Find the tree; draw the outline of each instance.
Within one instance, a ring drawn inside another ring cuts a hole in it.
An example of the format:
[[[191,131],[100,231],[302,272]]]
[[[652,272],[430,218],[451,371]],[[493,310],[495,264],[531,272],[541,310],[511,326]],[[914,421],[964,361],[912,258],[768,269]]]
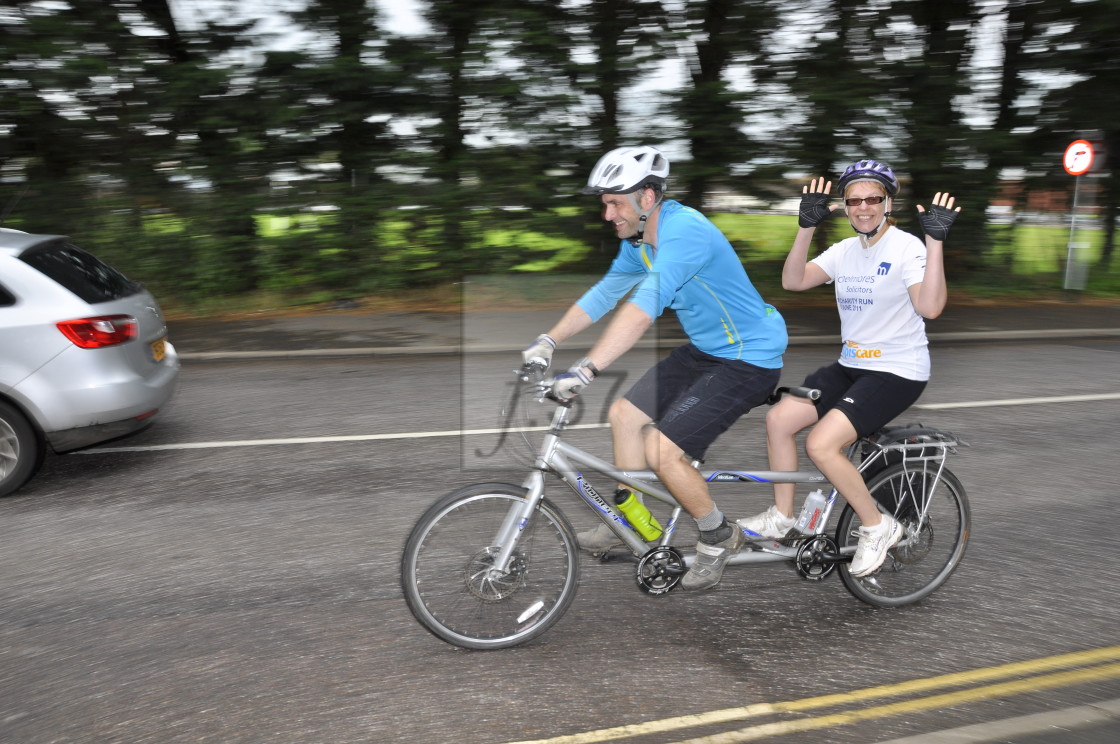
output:
[[[778,140],[789,145],[778,150],[785,162],[804,167],[810,176],[827,178],[835,184],[841,168],[857,159],[865,157],[887,158],[891,153],[879,153],[872,145],[882,124],[875,112],[883,107],[877,99],[881,94],[883,83],[873,32],[879,22],[880,11],[859,0],[824,0],[809,7],[793,21],[793,31],[806,45],[790,52],[788,61],[776,60],[774,77],[785,84],[790,95],[790,115],[797,118]],[[817,250],[824,250],[833,240],[835,223],[826,222],[813,235]],[[773,177],[782,178],[787,168],[781,168]],[[827,18],[831,21],[822,29],[820,18]]]
[[[991,122],[989,127],[977,135],[978,149],[987,167],[973,177],[968,196],[970,210],[984,215],[988,206],[1002,193],[1008,177],[1031,167],[1030,144],[1022,132],[1029,129],[1023,107],[1030,90],[1027,48],[1035,37],[1043,6],[1036,0],[1008,0],[998,12],[1002,15],[1002,56],[991,76],[995,81],[983,112]],[[1005,272],[1010,269],[1009,262],[988,260],[990,264]],[[1009,231],[1003,239],[1007,245],[1011,245],[1015,234]],[[984,105],[984,101],[978,100],[973,104],[978,107]]]
[[[661,3],[651,0],[597,0],[591,3],[570,4],[571,27],[569,33],[574,39],[569,45],[576,56],[571,65],[574,87],[591,101],[590,124],[587,131],[588,156],[579,163],[581,172],[587,172],[602,153],[628,143],[623,141],[639,132],[627,132],[623,125],[623,100],[631,89],[658,74],[658,63],[666,57],[667,17]],[[656,113],[647,109],[640,113],[643,132]],[[585,41],[582,49],[574,40],[581,38]]]
[[[95,174],[93,164],[108,159],[106,130],[115,130],[115,120],[90,115],[106,102],[123,98],[125,85],[113,84],[117,66],[108,57],[117,34],[106,30],[104,9],[85,2],[64,9],[33,2],[17,2],[0,12],[3,97],[0,110],[0,142],[3,146],[2,162],[7,182],[21,182],[22,200],[9,217],[32,230],[77,233],[91,193],[82,182],[92,177],[106,184],[109,174]]]
[[[886,93],[898,103],[890,108],[895,125],[899,128],[902,170],[910,177],[908,192],[900,200],[906,210],[896,209],[896,216],[905,228],[920,235],[915,204],[928,204],[936,192],[946,190],[967,196],[976,178],[967,165],[977,159],[976,140],[960,109],[961,100],[969,91],[970,36],[978,16],[971,0],[908,0],[892,3],[877,42],[881,66],[889,83]],[[979,267],[979,258],[986,245],[984,205],[970,201],[959,217],[952,240],[946,247],[946,272],[960,275]]]
[[[1072,137],[1090,135],[1109,145],[1104,174],[1092,177],[1104,215],[1105,263],[1114,259],[1120,135],[1110,113],[1118,107],[1118,0],[1083,0],[1062,4],[1036,0],[811,0],[792,6],[756,0],[424,0],[431,33],[401,37],[388,33],[372,0],[310,0],[293,16],[306,43],[286,49],[267,48],[240,4],[225,0],[230,16],[182,25],[170,0],[13,0],[0,9],[0,208],[8,210],[16,193],[25,192],[6,225],[74,234],[121,266],[195,297],[298,285],[346,294],[447,280],[466,272],[501,271],[524,262],[522,244],[530,233],[545,266],[558,237],[570,238],[563,259],[591,268],[575,244],[594,245],[602,234],[591,205],[573,197],[593,163],[607,148],[640,142],[688,149],[692,160],[674,158],[673,178],[695,205],[720,186],[769,198],[794,196],[790,174],[831,176],[856,157],[885,158],[903,175],[904,192],[895,211],[906,229],[918,232],[913,206],[948,188],[965,204],[949,245],[951,272],[975,268],[989,240],[984,207],[1000,189],[1001,174],[1023,170],[1050,188],[1073,181],[1058,170],[1061,152]],[[261,213],[305,218],[299,231],[259,233]],[[653,84],[668,70],[684,71],[681,89],[666,94]],[[592,262],[609,260],[616,243],[604,239]]]
[[[185,206],[180,188],[167,195],[178,213],[189,208],[196,223],[196,234],[204,237],[191,246],[196,266],[194,280],[204,292],[235,293],[257,289],[261,278],[256,259],[258,232],[254,216],[262,202],[270,164],[261,155],[264,132],[254,104],[251,87],[239,81],[239,71],[228,54],[247,45],[246,37],[250,21],[209,21],[194,32],[181,32],[166,0],[140,0],[135,7],[158,33],[150,36],[152,46],[159,52],[152,74],[159,88],[148,91],[148,103],[154,107],[153,124],[167,132],[166,145],[147,166],[159,174],[161,182],[169,187],[174,180],[194,181],[201,192],[189,200],[206,204],[201,211]],[[189,162],[192,167],[185,169],[165,163]]]
[[[244,107],[230,106],[231,70],[211,60],[234,47],[243,36],[244,26],[210,27],[197,35],[181,35],[164,0],[139,0],[110,3],[76,0],[62,7],[26,2],[5,19],[5,31],[11,34],[9,72],[23,71],[18,86],[20,107],[4,114],[11,117],[13,153],[7,159],[19,164],[32,191],[51,201],[51,207],[33,210],[46,224],[28,224],[32,229],[88,236],[99,222],[111,225],[110,215],[124,213],[130,218],[127,241],[105,241],[107,253],[127,267],[154,264],[172,280],[189,288],[198,272],[234,279],[210,288],[225,292],[252,289],[251,205],[233,197],[242,180],[222,177],[222,173],[245,164],[229,145],[234,139],[229,133],[248,123]],[[221,194],[208,209],[221,251],[198,252],[198,241],[184,239],[173,244],[166,237],[154,245],[145,235],[146,214],[179,213],[185,208],[180,178],[206,183]],[[174,260],[162,260],[161,251],[174,253]]]
[[[1110,267],[1115,251],[1117,218],[1120,213],[1120,127],[1115,114],[1120,108],[1120,3],[1116,0],[1085,0],[1061,4],[1039,22],[1032,40],[1033,66],[1047,73],[1059,83],[1048,86],[1034,122],[1037,129],[1038,153],[1046,159],[1039,166],[1056,173],[1062,151],[1071,139],[1087,136],[1097,140],[1106,149],[1100,160],[1100,214],[1104,246],[1100,261],[1101,268]]]
[[[757,87],[757,81],[750,80],[754,64],[764,64],[763,52],[769,45],[768,32],[776,25],[777,10],[764,0],[746,3],[729,0],[685,0],[675,18],[675,30],[684,46],[688,70],[688,85],[678,96],[673,110],[681,119],[692,159],[687,169],[685,202],[701,206],[713,183],[720,179],[727,180],[733,164],[748,162],[762,154],[762,148],[754,146],[743,130],[746,99],[752,96],[749,90]]]
[[[380,216],[393,201],[385,198],[392,190],[378,169],[390,163],[398,142],[388,126],[399,107],[394,91],[402,84],[398,68],[384,55],[384,38],[379,28],[379,10],[365,0],[312,0],[304,10],[292,13],[292,18],[321,40],[305,58],[273,59],[273,70],[284,70],[296,84],[300,117],[287,123],[297,125],[297,132],[284,132],[281,136],[293,135],[299,142],[300,166],[314,169],[321,181],[329,183],[327,199],[337,210],[338,235],[318,251],[320,263],[316,273],[328,287],[360,289],[366,281],[376,285],[379,279],[376,270],[379,248],[375,235]],[[286,79],[276,79],[275,84],[283,85]]]

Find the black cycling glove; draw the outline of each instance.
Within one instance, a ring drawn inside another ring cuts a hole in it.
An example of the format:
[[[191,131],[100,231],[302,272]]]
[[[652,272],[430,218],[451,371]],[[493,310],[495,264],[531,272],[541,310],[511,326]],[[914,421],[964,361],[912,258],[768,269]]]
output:
[[[927,211],[919,212],[919,220],[926,235],[941,242],[945,240],[951,227],[957,216],[957,212],[941,206],[933,205]]]
[[[815,227],[825,220],[832,212],[828,207],[830,198],[828,194],[822,193],[803,193],[801,198],[798,223],[800,227],[805,228]]]

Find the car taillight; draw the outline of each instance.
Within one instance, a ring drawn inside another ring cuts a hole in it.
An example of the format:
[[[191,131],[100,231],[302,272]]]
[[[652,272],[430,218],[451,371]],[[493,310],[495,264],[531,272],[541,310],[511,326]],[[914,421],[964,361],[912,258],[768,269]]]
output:
[[[81,348],[89,349],[106,347],[126,342],[136,337],[138,333],[138,324],[134,317],[126,315],[112,315],[77,319],[59,322],[56,324],[60,331],[72,342]]]

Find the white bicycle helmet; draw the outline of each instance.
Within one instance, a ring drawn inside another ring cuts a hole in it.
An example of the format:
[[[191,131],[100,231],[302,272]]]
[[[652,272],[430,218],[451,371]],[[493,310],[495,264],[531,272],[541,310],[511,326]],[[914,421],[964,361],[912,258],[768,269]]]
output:
[[[628,239],[633,245],[640,245],[643,239],[647,219],[661,202],[669,169],[669,162],[659,150],[651,146],[618,147],[602,156],[592,170],[586,186],[580,193],[591,195],[616,194],[625,195],[639,216],[637,230],[634,236]],[[656,196],[650,209],[642,209],[637,192],[646,187],[655,188]]]
[[[580,193],[592,195],[613,194],[628,194],[648,185],[653,185],[659,188],[663,187],[669,172],[669,162],[659,150],[650,146],[619,147],[608,152],[600,158],[592,170],[586,186]]]

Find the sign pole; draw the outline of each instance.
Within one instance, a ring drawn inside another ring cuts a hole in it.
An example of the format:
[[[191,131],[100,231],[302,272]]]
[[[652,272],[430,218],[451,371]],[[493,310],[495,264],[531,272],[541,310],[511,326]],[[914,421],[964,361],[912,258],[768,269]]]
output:
[[[1076,175],[1075,180],[1075,186],[1073,198],[1070,233],[1067,243],[1067,259],[1063,287],[1067,290],[1075,289],[1084,290],[1084,274],[1079,269],[1075,271],[1075,267],[1080,267],[1080,262],[1078,258],[1080,243],[1075,242],[1076,229],[1078,212],[1079,190],[1081,175]]]
[[[1070,233],[1067,249],[1067,257],[1064,282],[1064,289],[1084,290],[1087,277],[1086,267],[1082,259],[1088,248],[1088,243],[1075,241],[1078,211],[1080,180],[1082,174],[1089,172],[1093,164],[1094,152],[1093,144],[1083,138],[1073,142],[1067,147],[1063,157],[1063,166],[1066,172],[1076,177],[1073,200]]]

